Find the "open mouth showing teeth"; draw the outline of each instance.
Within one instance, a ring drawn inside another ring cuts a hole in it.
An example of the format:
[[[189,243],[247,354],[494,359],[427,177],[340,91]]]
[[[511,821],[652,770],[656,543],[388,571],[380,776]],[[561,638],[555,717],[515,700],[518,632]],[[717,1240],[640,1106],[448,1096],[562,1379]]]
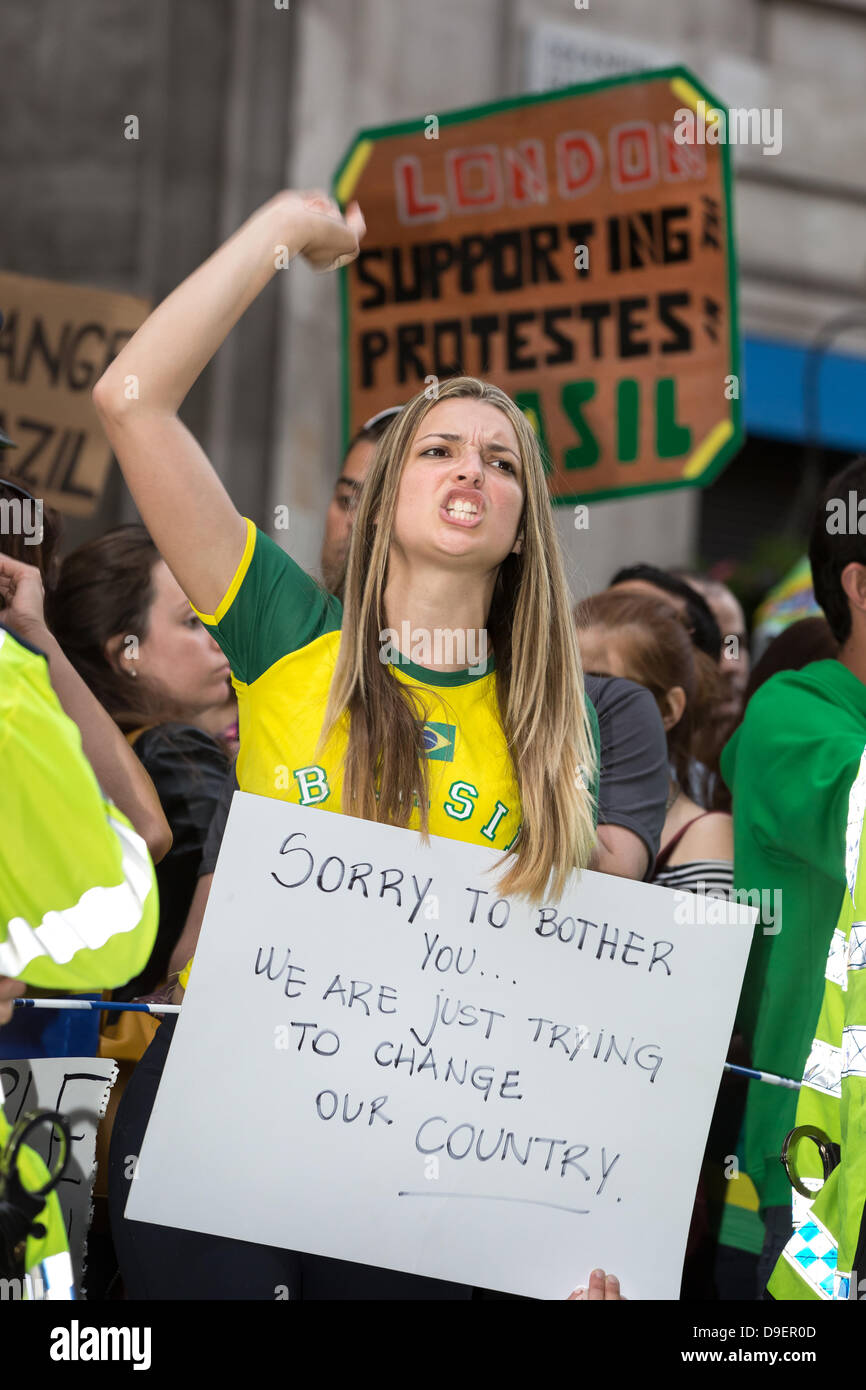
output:
[[[447,506],[446,510],[449,515],[462,516],[474,516],[478,514],[478,508],[474,503],[467,501],[463,501],[458,499]]]

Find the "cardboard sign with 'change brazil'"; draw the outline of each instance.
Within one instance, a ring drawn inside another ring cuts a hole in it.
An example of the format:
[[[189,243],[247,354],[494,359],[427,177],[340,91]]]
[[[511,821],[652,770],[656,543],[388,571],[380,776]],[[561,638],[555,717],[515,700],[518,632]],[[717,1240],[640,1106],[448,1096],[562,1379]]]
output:
[[[531,417],[550,458],[550,492],[557,503],[710,482],[742,444],[729,154],[710,118],[717,104],[685,68],[672,68],[361,132],[341,165],[334,187],[342,204],[358,199],[369,227],[358,260],[342,272],[344,312],[344,421],[347,437],[374,413],[460,372],[491,380],[506,390]]]
[[[151,307],[147,301],[134,296],[0,272],[0,427],[17,447],[3,451],[2,472],[49,505],[68,515],[89,516],[96,510],[108,476],[112,454],[91,399],[92,387],[143,321]],[[131,393],[138,391],[138,383],[131,377],[123,388]]]

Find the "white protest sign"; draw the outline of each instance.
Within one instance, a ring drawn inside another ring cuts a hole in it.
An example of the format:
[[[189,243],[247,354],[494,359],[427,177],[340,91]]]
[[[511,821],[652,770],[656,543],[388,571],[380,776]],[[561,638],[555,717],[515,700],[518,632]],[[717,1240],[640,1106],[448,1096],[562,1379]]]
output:
[[[698,1175],[756,915],[751,909],[731,907],[728,926],[683,923],[682,894],[605,875],[576,876],[558,903],[539,907],[499,897],[492,873],[496,851],[434,837],[426,847],[416,833],[238,792],[232,807],[190,981],[125,1213],[129,1217],[523,1295],[562,1300],[599,1265],[618,1274],[627,1297],[676,1299]]]
[[[63,1057],[24,1060],[0,1059],[0,1091],[7,1120],[14,1125],[22,1114],[42,1110],[55,1110],[67,1119],[70,1129],[70,1157],[64,1176],[56,1188],[64,1220],[78,1295],[83,1291],[85,1246],[92,1210],[92,1190],[96,1167],[95,1153],[97,1126],[105,1111],[110,1091],[118,1073],[117,1063],[111,1059]],[[35,1130],[29,1144],[53,1171],[57,1156],[57,1139],[49,1124]]]

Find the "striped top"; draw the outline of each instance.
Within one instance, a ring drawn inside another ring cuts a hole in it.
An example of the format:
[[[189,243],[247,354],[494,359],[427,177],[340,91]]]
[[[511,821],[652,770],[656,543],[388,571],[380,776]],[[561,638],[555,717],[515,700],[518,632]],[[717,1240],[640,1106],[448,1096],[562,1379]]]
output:
[[[681,891],[729,898],[733,888],[733,862],[729,860],[701,859],[673,865],[668,865],[657,871],[652,880],[656,885]]]

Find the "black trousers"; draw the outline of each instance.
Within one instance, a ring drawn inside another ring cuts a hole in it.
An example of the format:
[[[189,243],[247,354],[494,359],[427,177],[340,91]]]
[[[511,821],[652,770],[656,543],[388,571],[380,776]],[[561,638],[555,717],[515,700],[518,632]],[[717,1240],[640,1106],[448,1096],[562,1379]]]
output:
[[[112,1235],[127,1296],[134,1300],[282,1300],[465,1300],[474,1296],[471,1288],[448,1282],[296,1252],[269,1246],[129,1220],[123,1214],[129,1192],[135,1156],[139,1155],[177,1019],[171,1016],[161,1024],[149,1048],[134,1071],[117,1111],[110,1148],[108,1193]]]
[[[765,1238],[757,1269],[757,1299],[763,1301],[772,1301],[772,1296],[767,1292],[766,1287],[784,1247],[792,1235],[792,1212],[790,1204],[771,1206],[764,1209],[762,1214],[765,1222]]]

